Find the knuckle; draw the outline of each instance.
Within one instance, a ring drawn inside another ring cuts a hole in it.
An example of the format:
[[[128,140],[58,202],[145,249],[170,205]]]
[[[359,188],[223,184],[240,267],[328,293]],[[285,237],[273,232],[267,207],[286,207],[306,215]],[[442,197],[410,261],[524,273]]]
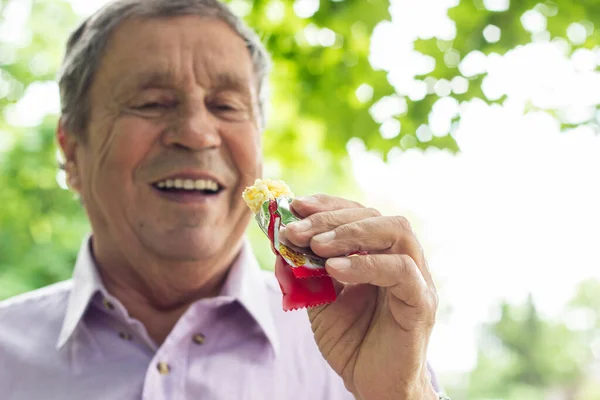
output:
[[[397,257],[397,265],[398,273],[403,277],[407,276],[408,275],[412,275],[413,271],[412,270],[412,263],[409,261],[411,260],[409,256],[404,254],[398,254]]]
[[[430,289],[431,295],[432,309],[436,310],[436,312],[438,308],[440,303],[439,296],[436,290],[432,289],[431,291]]]
[[[426,291],[422,291],[422,298],[424,320],[425,319],[433,324],[435,321],[437,310],[437,306],[438,302],[437,295],[429,290],[424,290]]]
[[[365,207],[358,202],[339,197],[332,196],[320,193],[311,196],[318,200],[324,207],[329,209],[336,210],[351,208],[363,208]]]
[[[416,299],[419,305],[416,310],[417,317],[420,322],[427,327],[431,327],[435,324],[436,316],[436,308],[433,307],[433,302],[432,297],[425,293],[421,290],[415,296]]]
[[[361,268],[366,275],[373,276],[373,275],[377,270],[377,264],[374,256],[366,256],[360,258],[360,264]]]
[[[425,313],[424,318],[424,322],[425,326],[429,329],[431,329],[435,326],[437,313],[436,312],[437,309],[428,309]]]
[[[336,225],[336,216],[331,212],[324,212],[314,215],[314,219],[313,224],[316,227],[323,227],[327,229],[328,230],[333,229]]]
[[[432,315],[427,308],[419,304],[412,307],[410,309],[404,316],[405,324],[404,323],[405,328],[419,332],[430,331],[433,327],[435,323],[435,315]]]
[[[402,229],[407,231],[412,232],[412,227],[409,220],[406,217],[402,216],[395,216],[393,218],[396,224],[402,228]]]
[[[350,238],[354,237],[359,233],[361,229],[359,225],[360,224],[353,223],[355,224],[347,224],[338,226],[335,230],[336,230],[336,236],[338,236],[341,238]]]
[[[435,317],[435,313],[431,313],[425,309],[421,309],[416,315],[415,318],[415,322],[417,323],[426,330],[430,330],[434,327],[436,318]]]
[[[436,319],[439,300],[437,293],[438,292],[427,289],[425,290],[421,290],[422,302],[423,305],[421,313],[424,324],[429,328],[434,327]]]
[[[365,210],[367,214],[373,217],[379,217],[383,215],[376,209],[371,207],[367,208]]]
[[[400,275],[400,279],[410,279],[414,281],[414,299],[418,301],[419,304],[424,304],[428,302],[429,289],[418,282],[420,278],[420,272],[413,259],[409,255],[403,254],[397,254],[397,262],[398,274]]]
[[[350,201],[351,204],[356,208],[366,208],[361,203],[354,201]]]
[[[336,234],[336,238],[339,242],[341,246],[345,248],[349,251],[358,251],[358,252],[366,250],[369,246],[368,244],[368,240],[364,240],[364,229],[359,221],[359,223],[353,223],[339,226],[335,230]]]
[[[347,225],[343,225],[338,227],[334,230],[335,232],[335,236],[336,244],[339,248],[349,252],[354,251],[356,246],[353,237],[356,236],[352,233],[353,229]]]
[[[322,203],[326,202],[329,198],[330,197],[326,195],[321,193],[317,193],[319,194],[314,194],[312,197],[316,198],[320,203]]]

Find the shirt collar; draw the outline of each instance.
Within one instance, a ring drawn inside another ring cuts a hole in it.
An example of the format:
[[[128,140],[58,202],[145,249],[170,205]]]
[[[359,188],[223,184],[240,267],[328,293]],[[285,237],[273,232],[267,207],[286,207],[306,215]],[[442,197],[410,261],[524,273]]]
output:
[[[222,296],[233,298],[239,302],[261,328],[272,346],[275,356],[278,352],[279,342],[270,304],[267,283],[249,243],[246,239],[238,256],[232,266],[220,294]],[[80,249],[74,271],[73,278],[73,284],[69,298],[65,316],[57,344],[57,348],[61,349],[68,342],[84,315],[94,295],[99,292],[106,298],[113,298],[108,293],[103,284],[92,256],[91,245],[91,236],[87,236]]]
[[[107,298],[107,292],[96,269],[91,250],[91,237],[89,234],[83,242],[79,251],[73,275],[73,285],[70,293],[65,316],[57,344],[57,348],[60,349],[64,346],[73,334],[80,321],[83,317],[93,296],[98,292],[103,293]]]

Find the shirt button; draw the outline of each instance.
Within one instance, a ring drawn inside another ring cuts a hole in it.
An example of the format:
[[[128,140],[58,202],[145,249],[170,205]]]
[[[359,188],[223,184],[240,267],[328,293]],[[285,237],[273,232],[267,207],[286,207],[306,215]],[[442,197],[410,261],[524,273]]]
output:
[[[197,344],[197,345],[201,345],[204,344],[205,340],[206,339],[204,334],[203,334],[200,333],[193,336],[193,342]]]
[[[119,336],[121,339],[130,341],[134,338],[131,337],[133,336],[128,333],[124,332],[120,332],[119,335]]]
[[[115,307],[114,306],[107,298],[103,299],[103,304],[105,308],[112,311]]]
[[[163,375],[168,375],[170,372],[170,368],[168,364],[164,362],[160,362],[157,364],[157,368],[160,374]]]

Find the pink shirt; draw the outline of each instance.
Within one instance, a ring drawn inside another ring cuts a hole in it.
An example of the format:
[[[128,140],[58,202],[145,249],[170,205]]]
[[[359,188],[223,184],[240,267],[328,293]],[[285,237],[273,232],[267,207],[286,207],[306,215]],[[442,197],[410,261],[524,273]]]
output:
[[[281,306],[281,293],[272,272],[261,271],[247,242],[232,268],[221,294],[216,297],[197,301],[184,314],[161,346],[156,345],[140,322],[131,318],[120,302],[106,291],[99,277],[86,239],[79,253],[73,278],[5,301],[0,303],[0,398],[7,400],[171,399],[234,400],[252,399],[345,400],[354,398],[345,390],[342,380],[331,369],[318,352],[305,311],[283,312]]]

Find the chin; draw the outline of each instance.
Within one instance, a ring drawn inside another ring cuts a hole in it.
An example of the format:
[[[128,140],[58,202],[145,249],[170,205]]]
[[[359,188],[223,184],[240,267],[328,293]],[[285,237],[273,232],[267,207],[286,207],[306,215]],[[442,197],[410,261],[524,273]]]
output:
[[[193,234],[170,234],[153,242],[152,246],[157,254],[162,258],[178,262],[196,262],[213,259],[227,257],[227,253],[233,249],[234,243],[230,243],[230,239],[212,229],[201,233],[196,232]]]

